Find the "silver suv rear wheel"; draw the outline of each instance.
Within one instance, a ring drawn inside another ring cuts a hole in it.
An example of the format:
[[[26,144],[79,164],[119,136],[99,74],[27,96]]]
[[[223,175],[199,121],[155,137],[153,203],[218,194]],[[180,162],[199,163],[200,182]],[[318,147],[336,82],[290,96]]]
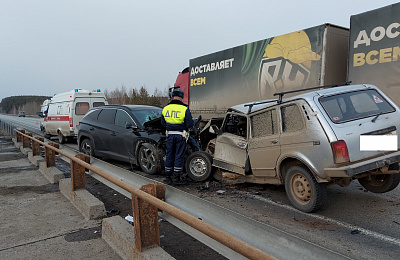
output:
[[[327,191],[326,184],[322,183],[318,183],[314,177],[308,169],[303,165],[298,165],[290,167],[286,174],[285,179],[285,185],[286,193],[290,201],[294,207],[302,211],[307,212],[313,212],[317,211],[322,208],[326,200],[327,195]]]

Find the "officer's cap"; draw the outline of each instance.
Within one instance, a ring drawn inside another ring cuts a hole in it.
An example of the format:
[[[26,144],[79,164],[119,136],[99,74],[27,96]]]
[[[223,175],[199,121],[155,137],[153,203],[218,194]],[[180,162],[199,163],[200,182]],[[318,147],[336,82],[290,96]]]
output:
[[[182,98],[184,97],[184,92],[182,90],[178,89],[174,89],[172,92],[171,96],[174,97],[174,96],[178,96]]]

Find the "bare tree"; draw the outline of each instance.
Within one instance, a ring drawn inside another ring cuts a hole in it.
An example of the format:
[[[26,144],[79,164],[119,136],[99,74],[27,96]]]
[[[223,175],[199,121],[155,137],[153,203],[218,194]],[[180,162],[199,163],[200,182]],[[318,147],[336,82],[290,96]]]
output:
[[[125,104],[148,105],[158,106],[161,107],[165,106],[168,102],[168,96],[169,84],[165,91],[160,91],[157,87],[154,92],[153,96],[150,96],[144,84],[138,91],[136,88],[131,88],[128,90],[123,84],[119,90],[118,86],[115,90],[110,91],[106,90],[104,92],[108,100],[109,104],[117,104],[121,105]]]

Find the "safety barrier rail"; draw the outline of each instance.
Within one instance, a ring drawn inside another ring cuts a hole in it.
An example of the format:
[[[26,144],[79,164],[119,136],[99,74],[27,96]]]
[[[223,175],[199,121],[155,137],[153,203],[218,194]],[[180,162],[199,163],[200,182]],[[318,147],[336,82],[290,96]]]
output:
[[[4,130],[14,137],[15,135],[15,134],[14,130],[18,128],[15,125],[11,124],[9,124],[9,123],[2,120],[0,120],[0,129],[3,129]]]
[[[138,189],[112,176],[101,170],[90,165],[90,156],[82,154],[78,154],[74,157],[60,150],[57,143],[45,143],[43,137],[33,137],[32,133],[28,133],[23,130],[15,130],[17,142],[22,142],[23,148],[31,148],[33,156],[40,155],[40,147],[44,147],[46,167],[56,166],[55,155],[60,154],[70,159],[71,165],[71,185],[72,191],[80,189],[86,189],[86,181],[85,170],[87,169],[93,172],[123,189],[132,194],[132,204],[134,220],[134,227],[135,247],[141,252],[146,248],[150,246],[156,245],[160,246],[160,239],[158,225],[158,210],[163,211],[185,223],[240,254],[250,259],[276,259],[276,258],[229,234],[163,201],[165,197],[165,186],[161,184],[156,184],[152,183],[145,185]]]

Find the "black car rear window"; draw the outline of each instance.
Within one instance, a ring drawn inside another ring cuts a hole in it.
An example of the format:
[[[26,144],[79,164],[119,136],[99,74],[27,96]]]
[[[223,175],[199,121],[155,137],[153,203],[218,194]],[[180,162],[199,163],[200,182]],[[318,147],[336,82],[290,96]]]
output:
[[[379,114],[389,113],[395,111],[395,108],[390,105],[376,90],[371,89],[361,91],[349,92],[325,97],[321,97],[319,100],[321,104],[327,113],[332,122],[336,123],[340,123],[366,117],[373,116]]]

